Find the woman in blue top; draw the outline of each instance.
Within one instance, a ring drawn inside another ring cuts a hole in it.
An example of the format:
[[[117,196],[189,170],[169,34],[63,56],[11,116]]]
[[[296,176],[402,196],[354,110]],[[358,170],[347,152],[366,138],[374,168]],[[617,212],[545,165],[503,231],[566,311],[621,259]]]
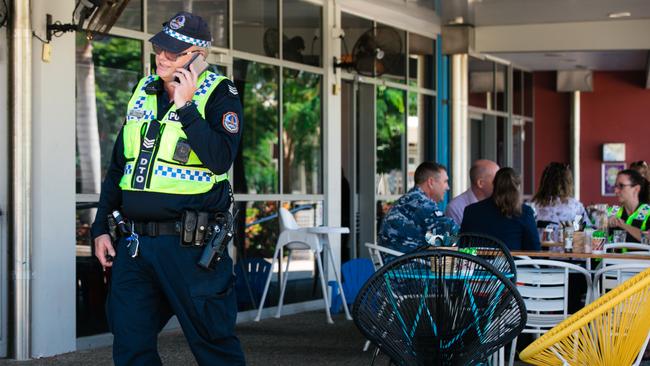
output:
[[[521,181],[519,174],[513,168],[501,168],[496,174],[493,182],[494,190],[491,198],[466,206],[460,232],[467,232],[487,234],[501,240],[512,250],[540,250],[540,243],[533,212],[529,206],[524,205],[520,189]]]

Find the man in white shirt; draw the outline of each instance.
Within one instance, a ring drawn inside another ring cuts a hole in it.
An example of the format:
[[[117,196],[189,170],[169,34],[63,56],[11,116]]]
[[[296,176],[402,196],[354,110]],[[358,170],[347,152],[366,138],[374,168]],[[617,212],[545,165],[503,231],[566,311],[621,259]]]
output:
[[[452,199],[447,206],[445,216],[452,218],[460,226],[463,219],[463,215],[465,207],[471,204],[487,198],[491,196],[493,191],[493,180],[496,173],[500,167],[494,162],[490,160],[476,160],[473,164],[470,170],[470,177],[471,187],[466,191]]]

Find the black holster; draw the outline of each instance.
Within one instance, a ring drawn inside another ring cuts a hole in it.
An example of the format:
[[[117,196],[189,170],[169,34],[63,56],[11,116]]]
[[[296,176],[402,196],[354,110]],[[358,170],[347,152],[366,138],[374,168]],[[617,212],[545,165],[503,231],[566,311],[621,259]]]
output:
[[[219,212],[215,214],[216,224],[210,226],[209,239],[204,248],[198,263],[199,267],[209,270],[213,269],[217,262],[221,260],[228,245],[233,236],[233,216],[227,211],[225,212]]]

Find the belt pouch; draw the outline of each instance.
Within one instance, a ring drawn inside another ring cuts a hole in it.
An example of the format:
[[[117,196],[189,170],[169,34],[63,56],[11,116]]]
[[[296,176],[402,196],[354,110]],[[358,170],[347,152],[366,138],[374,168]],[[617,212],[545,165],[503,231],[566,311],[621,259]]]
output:
[[[181,240],[181,245],[185,246],[189,246],[193,245],[194,241],[194,236],[197,225],[197,213],[194,211],[190,211],[188,210],[183,213],[182,227],[182,231],[180,236]]]
[[[119,233],[117,223],[114,217],[110,214],[107,217],[108,232],[111,239],[113,243],[117,242],[117,240],[119,237]]]
[[[202,246],[204,243],[208,226],[209,212],[199,212],[197,216],[197,222],[195,234],[194,239],[194,246]]]

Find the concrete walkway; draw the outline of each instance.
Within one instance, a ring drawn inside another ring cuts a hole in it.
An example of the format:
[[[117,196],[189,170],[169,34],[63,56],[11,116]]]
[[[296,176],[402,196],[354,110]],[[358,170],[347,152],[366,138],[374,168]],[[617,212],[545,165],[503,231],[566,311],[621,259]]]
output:
[[[347,321],[342,315],[334,316],[335,324],[331,325],[327,324],[323,310],[293,315],[284,316],[280,319],[273,318],[256,322],[249,322],[237,325],[237,334],[240,338],[249,366],[312,365],[369,365],[372,357],[370,352],[361,352],[365,341],[356,328],[352,321]],[[96,349],[79,351],[49,358],[19,362],[11,360],[0,360],[0,366],[19,365],[39,366],[50,365],[82,365],[105,366],[112,365],[111,347],[104,347]],[[192,366],[196,364],[183,335],[180,331],[173,331],[161,335],[159,339],[159,351],[164,365]]]

